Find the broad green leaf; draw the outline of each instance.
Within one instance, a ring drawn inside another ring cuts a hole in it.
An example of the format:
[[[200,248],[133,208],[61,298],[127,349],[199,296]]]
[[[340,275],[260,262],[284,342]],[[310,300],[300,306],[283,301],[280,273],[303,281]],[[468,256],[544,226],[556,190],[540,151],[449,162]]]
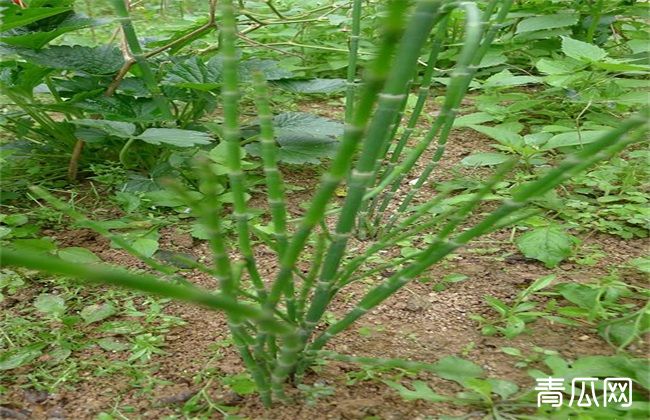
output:
[[[491,384],[492,392],[500,396],[502,399],[506,399],[515,394],[519,389],[518,385],[512,382],[505,380],[490,378],[486,380]]]
[[[66,307],[64,299],[57,295],[45,293],[38,296],[35,301],[34,305],[38,311],[55,317],[59,317],[64,314]]]
[[[548,150],[556,148],[583,145],[591,143],[599,139],[604,134],[609,131],[604,130],[597,130],[593,131],[574,131],[558,134],[550,138],[541,148],[543,150]]]
[[[607,56],[607,52],[598,46],[573,39],[569,37],[562,37],[562,51],[568,56],[577,60],[588,62],[595,62],[601,60]]]
[[[68,0],[63,2],[59,2],[58,7],[29,7],[24,9],[12,3],[6,4],[0,12],[0,32],[8,31],[12,29],[21,27],[59,14],[68,13],[72,11],[73,0]]]
[[[198,131],[169,128],[149,128],[135,138],[154,145],[166,144],[181,147],[192,147],[196,145],[203,145],[212,143],[213,140],[208,133]]]
[[[617,61],[611,59],[607,61],[594,62],[593,66],[612,72],[641,72],[646,73],[650,70],[650,66],[645,65],[633,64]]]
[[[255,383],[248,374],[234,374],[236,375],[225,376],[221,378],[222,384],[227,385],[231,390],[240,395],[246,395],[254,393],[256,391],[256,387]]]
[[[484,112],[477,112],[469,114],[458,117],[454,120],[453,127],[464,127],[481,124],[487,122],[494,121],[495,117],[488,113]]]
[[[529,84],[538,84],[542,81],[537,77],[531,76],[519,76],[513,75],[510,71],[506,69],[489,77],[490,78],[486,79],[483,85],[485,87],[504,87],[519,86]]]
[[[563,260],[571,255],[573,247],[577,240],[575,237],[565,232],[564,229],[556,225],[548,225],[550,226],[535,229],[522,235],[517,239],[516,243],[519,249],[526,257],[535,259],[544,263],[549,268],[553,268]]]
[[[131,137],[135,133],[136,127],[134,124],[128,122],[107,120],[91,119],[79,119],[70,121],[76,125],[98,129],[110,135],[118,137],[127,138]]]
[[[80,314],[85,323],[88,324],[101,321],[108,318],[113,315],[117,312],[113,304],[109,303],[104,303],[98,304],[89,305],[85,307],[81,310]]]
[[[160,190],[156,191],[153,191],[146,193],[145,197],[151,201],[151,205],[155,206],[164,207],[170,207],[187,206],[187,202],[184,198],[173,192],[168,190]],[[204,195],[197,191],[189,191],[188,196],[195,200],[200,200]]]
[[[443,378],[457,382],[462,385],[466,381],[470,379],[482,377],[484,374],[483,369],[479,366],[469,361],[453,356],[448,356],[441,359],[435,363],[435,371],[437,375]]]
[[[57,247],[53,240],[49,238],[41,238],[37,239],[18,239],[12,242],[13,247],[19,250],[23,250],[31,252],[50,252],[56,250]]]
[[[536,64],[537,69],[541,72],[549,75],[553,75],[570,74],[576,71],[582,66],[580,62],[577,62],[572,59],[553,59],[541,58]]]
[[[89,47],[77,45],[73,46],[61,45],[38,50],[17,49],[17,53],[34,63],[50,68],[72,70],[95,75],[111,74],[117,72],[122,66],[124,62],[122,54],[118,48],[110,46]]]
[[[524,144],[523,137],[517,133],[501,126],[494,126],[470,125],[471,128],[479,132],[488,136],[497,141],[501,144],[512,147]]]
[[[80,247],[70,247],[66,248],[60,249],[57,253],[60,258],[66,261],[82,264],[86,264],[99,262],[102,260],[93,253],[87,249]]]
[[[580,308],[588,310],[592,309],[597,303],[600,293],[598,289],[581,284],[575,283],[561,283],[556,288],[561,295],[567,300],[579,306]]]
[[[396,390],[404,400],[410,401],[415,400],[422,400],[430,402],[438,402],[449,401],[451,398],[435,393],[424,381],[414,381],[410,384],[413,388],[412,390],[397,382],[389,380],[383,381],[390,387]]]
[[[133,242],[132,247],[137,251],[148,257],[152,257],[159,247],[158,241],[152,239],[144,238],[140,238]]]
[[[27,31],[20,28],[0,34],[0,42],[13,46],[34,49],[39,49],[43,47],[52,40],[68,32],[77,30],[97,25],[104,22],[93,19],[77,14],[72,14],[54,28],[46,28],[43,30],[37,28],[33,31]]]
[[[193,57],[187,60],[177,63],[169,70],[165,78],[165,83],[178,87],[187,88],[205,91],[209,91],[219,87],[221,83],[221,64],[213,60],[209,61],[206,65],[199,57]]]
[[[510,309],[506,304],[499,299],[488,295],[484,297],[487,303],[495,310],[501,315],[506,315]]]
[[[10,226],[20,226],[26,224],[29,220],[27,216],[23,214],[12,214],[7,216],[2,220],[2,224],[3,223]]]
[[[563,13],[561,14],[546,15],[527,18],[519,22],[516,31],[517,34],[542,30],[552,29],[575,25],[578,22],[579,16],[578,14],[567,14]]]
[[[650,258],[648,257],[640,257],[632,260],[629,263],[638,270],[645,273],[650,273]]]
[[[338,146],[338,138],[343,132],[343,124],[321,117],[306,113],[292,112],[278,115],[274,119],[276,140],[279,146],[279,159],[284,162],[295,164],[303,164],[307,163],[318,164],[322,158],[330,157],[335,151]],[[246,146],[246,150],[253,156],[260,156],[260,148],[259,143],[253,143]]]
[[[534,281],[525,291],[523,295],[526,296],[530,294],[541,290],[547,287],[556,279],[556,275],[549,275],[540,278]]]
[[[45,345],[39,343],[16,349],[11,349],[0,354],[0,371],[9,370],[17,368],[27,364],[39,357],[42,353],[42,349]]]
[[[287,79],[274,82],[275,85],[285,90],[296,93],[304,93],[308,94],[315,93],[323,93],[323,94],[339,92],[346,89],[346,79],[328,79],[316,78],[314,79],[307,80]]]
[[[503,64],[507,62],[507,58],[502,52],[493,50],[489,50],[487,54],[483,58],[477,68],[482,68],[491,67]]]
[[[461,164],[467,166],[491,166],[498,165],[505,162],[509,160],[509,156],[499,153],[476,153],[466,157],[461,160]]]
[[[43,82],[44,79],[52,70],[28,62],[8,61],[0,62],[0,86],[4,89],[10,90],[28,98],[32,98],[34,89]]]

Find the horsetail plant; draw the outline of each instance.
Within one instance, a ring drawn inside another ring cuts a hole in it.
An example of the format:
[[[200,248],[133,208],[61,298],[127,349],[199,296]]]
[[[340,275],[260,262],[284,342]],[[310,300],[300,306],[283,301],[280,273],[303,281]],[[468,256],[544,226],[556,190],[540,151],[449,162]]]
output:
[[[383,37],[373,61],[367,67],[358,91],[347,90],[346,126],[338,148],[300,220],[288,221],[285,188],[278,162],[278,151],[274,136],[268,89],[261,75],[254,76],[255,100],[259,118],[261,153],[272,234],[267,236],[252,224],[246,196],[249,189],[242,161],[240,126],[236,11],[231,0],[221,0],[218,4],[220,15],[223,115],[221,138],[227,152],[225,159],[233,201],[229,209],[218,199],[217,180],[210,161],[197,162],[197,174],[202,182],[202,197],[197,198],[172,181],[169,188],[187,203],[208,234],[213,257],[212,267],[196,263],[194,268],[214,276],[220,286],[215,292],[195,287],[173,268],[144,256],[125,241],[119,242],[126,251],[141,259],[160,276],[133,273],[103,264],[81,266],[43,255],[35,255],[6,248],[0,250],[1,264],[22,266],[93,283],[104,283],[185,301],[225,313],[234,342],[265,406],[286,398],[285,389],[288,383],[298,384],[316,358],[358,360],[324,350],[329,341],[452,252],[476,238],[531,215],[527,203],[600,160],[606,159],[643,136],[649,112],[631,118],[528,183],[512,189],[510,197],[485,216],[478,211],[484,198],[506,176],[514,162],[503,163],[477,193],[457,206],[443,193],[412,206],[411,195],[387,221],[384,214],[391,199],[404,188],[403,181],[437,137],[432,166],[441,160],[456,111],[478,64],[495,37],[512,1],[492,0],[481,13],[475,2],[417,0],[409,14],[408,2],[394,0],[387,3]],[[427,133],[410,152],[402,156],[427,99],[437,57],[446,40],[448,15],[457,8],[465,13],[465,40],[452,75],[440,114]],[[324,327],[325,311],[347,286],[389,266],[395,272],[388,278],[374,282],[348,314]],[[425,234],[432,235],[434,240],[413,255],[373,267],[370,257],[402,240]],[[418,79],[418,59],[428,48],[429,56],[415,108],[400,139],[394,139],[393,125],[399,121],[412,84]],[[39,188],[33,193],[84,225],[104,235],[112,234]],[[384,229],[375,229],[363,251],[355,254],[349,247],[350,238],[366,226],[372,216],[374,225],[385,224]],[[261,276],[255,250],[263,247],[276,255],[277,269],[273,276]],[[234,218],[236,239],[231,244],[223,225],[224,217]],[[358,34],[361,2],[353,2],[353,34]],[[342,204],[338,206],[335,190],[344,182],[348,189]],[[356,48],[351,42],[350,65],[355,68]],[[311,264],[305,275],[298,268],[301,259]],[[396,366],[421,366],[417,363],[391,361]],[[432,171],[428,165],[420,177],[425,182]],[[447,210],[433,212],[439,205]]]

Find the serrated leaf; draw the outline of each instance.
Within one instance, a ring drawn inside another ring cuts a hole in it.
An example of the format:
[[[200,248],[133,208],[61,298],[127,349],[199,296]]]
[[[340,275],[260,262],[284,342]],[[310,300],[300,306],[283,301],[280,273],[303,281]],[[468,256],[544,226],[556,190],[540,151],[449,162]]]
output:
[[[57,295],[45,293],[38,296],[35,301],[34,305],[38,311],[55,317],[59,317],[64,314],[66,307],[64,299]]]
[[[87,249],[80,247],[69,247],[58,250],[57,254],[60,258],[66,261],[76,263],[82,264],[86,264],[99,262],[102,260],[93,253]]]
[[[80,314],[85,323],[88,324],[101,321],[108,318],[113,315],[117,312],[113,304],[109,303],[105,303],[101,304],[97,304],[89,305],[85,307],[81,310]]]
[[[181,147],[192,147],[196,145],[204,145],[209,144],[213,141],[209,134],[199,131],[170,128],[149,128],[135,138],[151,144],[157,145],[166,144]]]
[[[124,62],[122,54],[118,48],[110,46],[89,47],[77,45],[72,46],[64,45],[59,46],[51,46],[47,48],[39,50],[17,49],[17,53],[23,57],[35,63],[46,67],[60,69],[73,70],[95,75],[111,74],[117,72],[122,66]]]
[[[579,16],[578,14],[569,14],[564,13],[560,14],[556,14],[532,17],[524,19],[517,24],[516,34],[541,30],[545,30],[571,26],[575,25],[578,22]]]
[[[113,136],[124,138],[130,137],[135,133],[136,127],[134,124],[128,122],[107,120],[91,119],[79,119],[70,121],[74,124],[85,127],[95,128]]]
[[[467,166],[491,166],[498,165],[507,161],[510,159],[507,155],[499,153],[489,153],[477,153],[470,155],[466,157],[461,160],[461,164]]]
[[[564,231],[561,227],[555,225],[551,225],[543,228],[538,228],[524,234],[519,237],[516,242],[518,248],[526,257],[535,259],[544,263],[549,268],[553,268],[566,258],[571,255],[573,246],[576,242],[576,238]]]
[[[583,130],[579,132],[575,131],[567,132],[558,134],[550,138],[541,148],[543,150],[548,150],[556,148],[574,146],[579,146],[591,143],[599,139],[603,135],[609,131],[605,130],[595,130],[593,131]]]
[[[187,88],[205,91],[210,91],[220,86],[221,82],[221,64],[216,62],[214,59],[205,64],[199,57],[193,57],[189,59],[175,64],[168,72],[165,79],[165,83],[182,88]]]
[[[564,36],[562,39],[562,50],[564,54],[577,60],[588,62],[595,62],[601,60],[607,56],[607,52],[601,48],[595,45],[577,40]]]
[[[345,79],[332,79],[314,78],[316,79],[304,80],[295,80],[295,79],[276,81],[274,84],[285,90],[296,93],[305,93],[309,94],[314,93],[324,93],[322,94],[340,92],[346,89],[346,85],[347,83]]]
[[[307,113],[291,112],[278,115],[274,119],[276,140],[279,147],[278,152],[279,160],[287,163],[298,164],[303,164],[307,163],[318,164],[320,159],[332,156],[338,146],[338,138],[343,132],[343,125],[335,121]],[[253,156],[260,156],[260,143],[253,143],[246,146],[246,150]]]
[[[148,257],[152,257],[159,247],[158,241],[152,239],[144,238],[140,238],[132,243],[133,248],[144,255]]]

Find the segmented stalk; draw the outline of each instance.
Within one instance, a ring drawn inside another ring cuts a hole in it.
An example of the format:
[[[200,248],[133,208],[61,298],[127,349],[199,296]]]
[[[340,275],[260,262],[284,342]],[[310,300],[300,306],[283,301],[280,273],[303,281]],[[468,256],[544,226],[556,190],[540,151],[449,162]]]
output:
[[[311,204],[281,261],[280,271],[271,290],[266,307],[270,311],[280,298],[280,294],[288,285],[293,283],[292,270],[313,228],[324,220],[325,207],[330,202],[336,188],[348,173],[358,144],[362,138],[368,121],[372,113],[373,106],[387,77],[390,62],[403,28],[403,16],[407,3],[400,1],[391,1],[388,6],[388,15],[384,29],[385,33],[378,54],[364,78],[363,92],[350,123],[346,125],[340,145],[328,171],[324,176]],[[286,339],[281,352],[287,359],[287,364],[290,356],[304,348],[304,329],[299,336]],[[294,368],[298,361],[294,356],[290,360],[291,366],[283,366],[279,362],[273,374],[273,383],[281,383]],[[359,177],[353,174],[352,178],[358,182]],[[328,263],[326,259],[323,269]]]
[[[354,113],[354,104],[356,88],[356,79],[358,52],[361,24],[362,0],[353,0],[352,13],[352,20],[351,31],[349,37],[349,50],[346,85],[345,112],[345,122],[350,123]]]
[[[274,228],[274,234],[277,244],[277,252],[281,257],[286,249],[287,239],[286,203],[284,186],[280,172],[278,168],[277,149],[273,131],[273,116],[270,109],[268,101],[269,93],[264,79],[261,73],[254,74],[254,86],[260,129],[259,139],[261,144],[262,157],[268,195],[268,201],[271,212],[272,221]]]
[[[620,139],[632,130],[646,124],[650,113],[645,110],[641,115],[637,115],[623,122],[616,128],[605,134],[598,140],[586,146],[580,151],[568,157],[557,166],[538,179],[523,185],[517,189],[510,200],[505,200],[502,205],[471,228],[456,236],[451,240],[440,240],[433,243],[410,265],[367,293],[355,308],[342,319],[329,327],[313,341],[308,350],[319,350],[334,336],[347,328],[359,318],[385,300],[410,281],[453,251],[475,238],[491,231],[505,218],[523,207],[531,199],[542,195],[556,186],[599,161],[608,158],[639,138]]]
[[[226,166],[228,170],[228,176],[233,198],[233,217],[236,221],[239,250],[246,263],[247,270],[254,285],[261,297],[265,295],[264,285],[259,274],[251,245],[245,189],[245,178],[242,170],[239,121],[239,116],[238,59],[236,51],[236,20],[232,1],[221,1],[219,5],[222,17],[221,32],[221,54],[223,61],[222,88],[221,93],[223,104],[223,111],[224,119],[222,131],[227,153]]]
[[[437,166],[443,155],[445,150],[446,141],[453,126],[453,122],[455,118],[455,113],[449,119],[440,136],[438,143],[438,147],[435,152],[433,157],[418,178],[415,184],[409,191],[393,216],[386,225],[390,228],[395,220],[395,215],[405,211],[424,185],[433,171]],[[502,6],[496,19],[496,23],[492,25],[483,39],[474,57],[473,64],[467,68],[471,73],[466,80],[464,91],[466,91],[477,68],[492,43],[500,24],[505,18],[510,7],[511,0],[506,0]],[[481,24],[484,28],[488,26],[490,18],[499,0],[492,0],[488,5],[482,16]],[[399,188],[399,183],[395,182],[392,189],[392,193],[387,196],[382,204],[382,208],[381,213],[385,210],[394,193]],[[378,214],[375,223],[380,220],[382,214]]]
[[[323,177],[318,189],[313,198],[310,206],[288,245],[286,252],[280,262],[280,270],[275,280],[267,301],[267,309],[272,309],[278,302],[283,292],[293,282],[292,275],[293,268],[313,228],[323,220],[325,209],[333,196],[336,188],[345,177],[351,165],[357,146],[363,135],[379,92],[385,81],[386,70],[402,30],[402,20],[406,6],[406,2],[394,0],[388,4],[388,15],[384,29],[385,34],[376,58],[364,79],[362,93],[351,123],[346,125],[340,144],[328,170]]]
[[[442,49],[442,45],[445,38],[449,19],[449,14],[443,16],[436,32],[428,59],[426,68],[421,80],[416,103],[405,128],[385,168],[382,173],[381,179],[392,171],[415,128],[430,92],[436,63],[439,54]],[[360,215],[360,220],[366,220],[374,215],[375,207],[379,200],[379,196],[375,196],[372,200],[368,211]],[[373,223],[377,226],[380,224],[381,215],[385,210],[391,200],[386,197],[379,208],[379,214]],[[394,183],[392,188],[396,190],[399,187]],[[375,171],[377,179],[377,173],[381,166]]]
[[[427,134],[407,156],[403,162],[395,167],[380,183],[380,184],[369,192],[365,199],[372,198],[383,191],[387,186],[394,184],[393,188],[386,193],[390,202],[406,173],[410,171],[421,156],[442,129],[438,142],[438,147],[432,160],[440,159],[444,152],[448,133],[451,129],[457,110],[471,80],[473,73],[470,67],[480,46],[482,34],[482,28],[479,11],[474,3],[465,2],[460,4],[466,9],[466,32],[465,39],[450,81],[443,106],[437,119]]]
[[[420,51],[433,27],[439,7],[438,1],[419,1],[398,48],[384,90],[380,95],[378,108],[369,126],[368,133],[364,140],[360,157],[352,172],[346,198],[336,226],[336,232],[327,252],[315,294],[306,316],[304,328],[300,331],[304,342],[321,318],[330,300],[330,291],[350,236],[368,184],[372,179],[375,162],[383,146],[387,132],[400,104],[404,99],[413,68],[417,63]]]

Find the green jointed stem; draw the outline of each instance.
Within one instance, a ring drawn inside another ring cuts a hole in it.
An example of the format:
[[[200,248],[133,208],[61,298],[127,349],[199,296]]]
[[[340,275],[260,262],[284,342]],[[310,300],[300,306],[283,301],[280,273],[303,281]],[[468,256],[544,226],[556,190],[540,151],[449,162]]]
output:
[[[442,45],[446,35],[449,14],[442,17],[433,40],[431,51],[427,62],[427,66],[421,80],[416,103],[403,133],[391,154],[391,157],[382,173],[384,175],[390,173],[394,167],[416,126],[430,92],[436,62],[438,55],[442,49]],[[360,215],[360,220],[367,220],[367,218],[373,216],[375,207],[379,200],[379,196],[375,196],[369,206],[369,210]],[[390,199],[384,199],[379,210],[379,218],[390,202]],[[378,225],[379,220],[375,219],[375,225]],[[398,187],[394,184],[393,189]]]
[[[385,300],[410,281],[429,267],[438,262],[451,252],[475,238],[489,232],[506,217],[523,207],[530,199],[540,196],[576,174],[599,161],[607,158],[632,142],[637,138],[619,140],[632,130],[648,123],[648,110],[642,113],[625,121],[618,127],[605,134],[598,140],[584,147],[584,149],[567,158],[557,166],[538,179],[523,185],[513,194],[512,199],[504,201],[502,205],[486,217],[479,223],[448,241],[437,241],[432,244],[410,265],[367,293],[355,308],[340,321],[332,325],[313,341],[308,350],[320,350],[333,336],[346,329],[359,318]]]
[[[272,318],[268,318],[264,312],[257,308],[237,302],[233,299],[222,294],[213,294],[207,290],[196,287],[182,286],[160,280],[153,276],[145,274],[136,274],[103,264],[96,264],[82,265],[43,255],[11,250],[4,247],[0,251],[0,263],[4,266],[21,266],[53,274],[74,278],[91,283],[112,285],[140,291],[151,294],[193,303],[213,309],[222,310],[229,314],[256,320],[267,332],[284,333],[290,330],[288,325]]]
[[[247,270],[260,298],[266,294],[264,286],[257,269],[250,241],[250,237],[247,207],[245,195],[244,176],[241,165],[241,154],[238,106],[239,93],[238,82],[238,61],[235,44],[236,40],[236,19],[232,0],[226,0],[219,3],[222,18],[221,33],[221,52],[223,60],[223,80],[222,91],[224,120],[223,127],[224,140],[227,146],[227,154],[226,165],[229,171],[228,175],[233,196],[233,215],[237,223],[239,249],[245,261]],[[255,382],[264,405],[268,407],[272,403],[271,390],[272,384],[269,384],[268,378],[264,371],[264,360],[254,360],[247,345],[247,334],[242,325],[241,318],[229,317],[229,326],[235,338],[239,340],[238,347],[244,361]],[[256,353],[261,357],[262,346],[256,345]],[[218,215],[213,215],[213,222],[216,227],[219,219]],[[222,243],[222,238],[217,239],[211,236],[214,242]],[[272,313],[264,309],[267,314]],[[215,200],[219,199],[213,194]]]
[[[287,220],[286,203],[284,186],[280,172],[278,168],[277,149],[273,131],[273,118],[268,100],[269,94],[265,81],[261,73],[254,74],[254,87],[256,94],[256,102],[260,127],[260,133],[259,138],[261,145],[264,172],[266,177],[266,182],[268,194],[268,201],[271,211],[272,222],[274,227],[274,234],[277,244],[277,251],[280,258],[283,254],[287,243]]]
[[[303,282],[298,300],[297,312],[299,321],[304,321],[304,314],[307,300],[312,289],[315,281],[320,271],[322,265],[326,242],[326,237],[324,233],[320,233],[317,238],[317,241],[313,255],[310,262],[311,266],[309,271]]]
[[[361,23],[362,0],[354,0],[352,8],[352,26],[349,38],[349,50],[346,87],[345,116],[345,122],[350,123],[354,113],[354,103],[356,88],[356,82],[357,62]]]
[[[301,333],[305,341],[320,320],[330,300],[330,289],[335,278],[351,232],[354,227],[356,216],[361,206],[368,183],[372,181],[374,165],[384,143],[387,131],[397,112],[398,108],[407,94],[408,83],[412,76],[421,50],[434,24],[439,5],[438,1],[419,1],[397,50],[384,90],[380,95],[378,108],[369,126],[367,135],[364,140],[360,157],[351,175],[348,191],[338,221],[333,239],[327,252],[315,294],[305,320],[305,327]]]
[[[397,215],[406,210],[412,201],[417,195],[443,156],[445,149],[446,140],[453,126],[454,115],[447,122],[440,136],[439,145],[432,158],[418,178],[416,183],[409,191],[394,214],[386,225],[389,229],[394,224]],[[499,26],[505,18],[512,2],[511,0],[505,0],[502,5],[496,19],[496,23],[490,27],[475,55],[471,66],[467,67],[473,74],[467,78],[464,90],[466,91],[477,68],[493,41]],[[482,26],[486,28],[497,4],[501,0],[492,0],[484,12],[482,18]],[[390,193],[385,198],[375,223],[378,224],[381,218],[381,214],[386,208],[394,193],[399,188],[399,182],[394,183]]]
[[[112,3],[121,24],[122,31],[131,52],[142,73],[142,78],[147,88],[152,95],[154,101],[161,113],[163,118],[168,119],[172,119],[173,117],[170,111],[170,106],[166,99],[162,94],[161,90],[147,61],[139,42],[128,10],[125,4],[124,0],[112,0]]]
[[[155,259],[147,256],[133,247],[129,241],[125,240],[122,236],[113,234],[99,223],[91,220],[82,214],[73,209],[70,205],[57,198],[42,188],[37,186],[33,186],[29,188],[37,197],[45,201],[56,209],[69,217],[74,221],[80,225],[88,228],[98,233],[104,237],[110,240],[130,254],[136,257],[145,263],[150,267],[164,274],[171,275],[176,271],[175,267],[170,266],[160,263]]]
[[[342,140],[328,172],[326,173],[300,226],[290,242],[287,252],[281,260],[280,272],[272,288],[266,307],[268,311],[273,308],[287,284],[292,283],[292,269],[312,230],[318,223],[322,223],[326,206],[330,201],[337,186],[347,175],[359,141],[362,139],[366,125],[372,113],[373,106],[386,79],[391,58],[402,33],[404,12],[407,4],[401,1],[391,1],[388,6],[388,14],[384,28],[384,36],[377,55],[364,78],[363,91],[350,123],[346,124]],[[304,348],[306,337],[305,331],[311,330],[312,326],[305,323],[307,329],[302,329],[300,335],[286,339],[281,351],[281,356],[287,359],[288,366],[278,363],[273,374],[273,384],[279,383],[293,370],[298,361],[296,357],[288,358]],[[357,183],[360,178],[353,173],[352,178],[353,182]],[[326,259],[322,269],[328,268]],[[370,164],[374,164],[374,154]],[[302,369],[298,369],[298,374],[301,375]]]
[[[342,139],[328,171],[323,177],[318,189],[313,198],[310,206],[303,218],[300,225],[288,245],[287,250],[280,262],[280,271],[273,285],[267,301],[267,309],[272,309],[278,302],[282,293],[292,281],[292,271],[303,248],[314,227],[322,221],[326,207],[331,200],[337,187],[347,174],[359,142],[361,140],[378,94],[385,81],[384,74],[402,30],[402,17],[407,6],[406,2],[394,0],[388,4],[388,15],[384,29],[384,36],[376,58],[365,78],[361,96],[351,123],[347,124]]]
[[[233,216],[236,221],[238,237],[239,250],[246,263],[247,270],[255,287],[261,292],[265,289],[257,268],[250,240],[249,217],[247,207],[243,172],[241,162],[241,148],[240,141],[239,116],[238,59],[236,51],[236,21],[232,1],[221,1],[219,5],[222,17],[221,32],[221,54],[223,61],[223,81],[221,93],[223,104],[224,121],[223,126],[223,137],[227,148],[226,165],[233,198]]]
[[[441,129],[451,129],[456,112],[473,74],[470,70],[470,66],[479,47],[482,34],[482,27],[478,9],[475,4],[466,2],[460,4],[466,9],[466,32],[465,39],[450,81],[444,103],[439,116],[427,134],[407,156],[403,162],[395,167],[380,183],[367,194],[366,199],[372,198],[383,191],[386,187],[392,184],[399,186],[405,174],[409,172],[422,154],[436,137]],[[441,156],[444,151],[446,137],[440,136],[438,150]],[[392,198],[394,191],[386,193]]]

